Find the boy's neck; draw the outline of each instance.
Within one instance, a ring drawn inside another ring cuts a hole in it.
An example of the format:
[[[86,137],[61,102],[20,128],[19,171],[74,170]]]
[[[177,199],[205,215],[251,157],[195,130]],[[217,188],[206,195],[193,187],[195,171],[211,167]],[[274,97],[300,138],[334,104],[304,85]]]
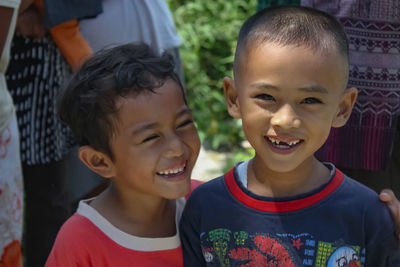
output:
[[[90,204],[94,208],[113,225],[122,231],[135,236],[156,238],[157,237],[168,237],[176,234],[175,214],[176,209],[175,205],[176,201],[139,193],[138,194],[118,191],[111,183],[110,187],[94,199]]]
[[[330,177],[330,170],[324,165],[316,159],[314,157],[297,168],[289,172],[277,172],[270,169],[262,162],[255,157],[250,161],[247,173],[248,175],[248,189],[255,194],[262,196],[273,197],[286,197],[293,196],[309,192],[328,182]]]

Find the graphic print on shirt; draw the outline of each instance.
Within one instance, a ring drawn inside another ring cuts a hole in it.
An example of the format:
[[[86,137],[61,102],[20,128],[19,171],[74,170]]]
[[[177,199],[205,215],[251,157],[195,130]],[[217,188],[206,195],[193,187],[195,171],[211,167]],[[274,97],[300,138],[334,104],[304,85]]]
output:
[[[364,253],[360,253],[360,247],[347,245],[342,241],[332,243],[316,241],[314,237],[307,233],[297,234],[290,234],[250,233],[243,231],[232,231],[229,229],[219,228],[210,231],[207,233],[203,232],[200,236],[203,256],[208,266],[277,266],[275,267],[300,266],[357,267],[361,267],[365,258]]]
[[[318,267],[322,266],[335,267],[359,267],[364,265],[365,259],[365,248],[360,252],[360,247],[356,246],[352,246],[352,247],[344,245],[338,245],[330,243],[320,241],[318,244],[316,262],[315,266]]]

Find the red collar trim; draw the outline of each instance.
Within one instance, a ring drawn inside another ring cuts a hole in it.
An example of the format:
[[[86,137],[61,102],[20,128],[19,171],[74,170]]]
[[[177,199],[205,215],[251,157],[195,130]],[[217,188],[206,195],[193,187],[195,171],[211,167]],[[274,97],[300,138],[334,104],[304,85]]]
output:
[[[260,211],[267,212],[287,212],[299,210],[315,204],[323,199],[333,192],[342,182],[344,178],[344,174],[336,168],[335,174],[329,183],[322,190],[317,193],[307,197],[290,201],[282,202],[277,202],[260,200],[253,198],[242,191],[242,190],[238,185],[234,177],[234,168],[225,174],[224,178],[227,186],[232,195],[245,205],[249,207]]]

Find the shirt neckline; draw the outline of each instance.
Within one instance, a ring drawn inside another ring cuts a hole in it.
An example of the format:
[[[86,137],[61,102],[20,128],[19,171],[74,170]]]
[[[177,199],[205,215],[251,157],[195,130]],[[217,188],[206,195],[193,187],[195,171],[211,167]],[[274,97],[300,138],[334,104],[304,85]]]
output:
[[[176,222],[177,230],[175,235],[170,237],[154,238],[138,237],[124,232],[114,226],[96,210],[87,203],[94,199],[89,199],[80,201],[77,213],[90,221],[108,237],[121,246],[130,249],[138,251],[146,251],[146,252],[163,250],[176,249],[181,245],[179,235],[178,227],[181,214],[186,201],[185,198],[180,198],[176,200]]]
[[[339,187],[342,182],[344,178],[344,174],[338,169],[333,169],[333,176],[327,184],[326,184],[319,190],[313,194],[307,196],[292,200],[284,201],[274,201],[254,198],[248,194],[246,194],[240,186],[235,178],[235,167],[228,172],[224,176],[224,180],[227,187],[231,194],[240,202],[248,207],[259,211],[275,213],[284,212],[288,212],[300,210],[313,205],[317,203],[322,200],[328,196]]]

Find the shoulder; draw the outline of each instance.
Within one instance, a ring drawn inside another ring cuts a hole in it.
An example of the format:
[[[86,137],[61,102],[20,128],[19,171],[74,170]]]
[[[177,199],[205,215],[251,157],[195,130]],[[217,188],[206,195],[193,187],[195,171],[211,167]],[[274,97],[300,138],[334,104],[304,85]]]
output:
[[[349,198],[354,202],[362,204],[366,206],[375,207],[381,207],[385,205],[379,200],[379,197],[377,193],[370,188],[349,177],[345,175],[344,178],[342,186],[339,191],[343,196],[347,196]]]
[[[191,193],[186,203],[184,213],[188,213],[188,210],[193,211],[199,211],[203,205],[207,205],[207,203],[211,203],[216,196],[220,195],[224,187],[224,177],[220,176],[209,181],[199,184]],[[210,200],[205,202],[204,199]]]
[[[210,181],[199,183],[197,185],[193,190],[190,196],[189,201],[193,198],[194,199],[201,198],[205,195],[207,196],[212,195],[220,191],[224,186],[224,176],[222,176],[215,178],[210,180]]]
[[[75,213],[71,218],[67,220],[61,228],[57,236],[55,245],[59,245],[63,247],[67,246],[73,250],[80,249],[84,246],[92,246],[91,242],[95,243],[95,237],[100,235],[102,233],[99,228],[94,225],[88,218],[77,213]]]
[[[100,230],[89,220],[85,217],[77,213],[75,213],[72,217],[65,222],[58,233],[53,247],[46,264],[46,267],[53,266],[69,266],[68,263],[78,262],[83,263],[92,250],[96,250],[96,244],[99,244],[97,238],[100,234]]]
[[[367,231],[374,231],[377,229],[382,229],[384,233],[386,230],[390,235],[393,231],[393,221],[390,214],[389,210],[386,204],[380,201],[378,194],[374,191],[366,186],[346,176],[344,180],[342,193],[341,191],[338,196],[342,195],[347,201],[348,208],[353,210],[355,213],[357,209],[362,210],[364,215],[365,225]]]
[[[355,209],[362,210],[366,212],[371,212],[388,213],[388,210],[385,204],[381,202],[377,193],[368,187],[356,181],[349,177],[345,176],[342,185],[338,188],[336,196],[336,200],[343,202],[343,205],[347,205],[349,209]]]

